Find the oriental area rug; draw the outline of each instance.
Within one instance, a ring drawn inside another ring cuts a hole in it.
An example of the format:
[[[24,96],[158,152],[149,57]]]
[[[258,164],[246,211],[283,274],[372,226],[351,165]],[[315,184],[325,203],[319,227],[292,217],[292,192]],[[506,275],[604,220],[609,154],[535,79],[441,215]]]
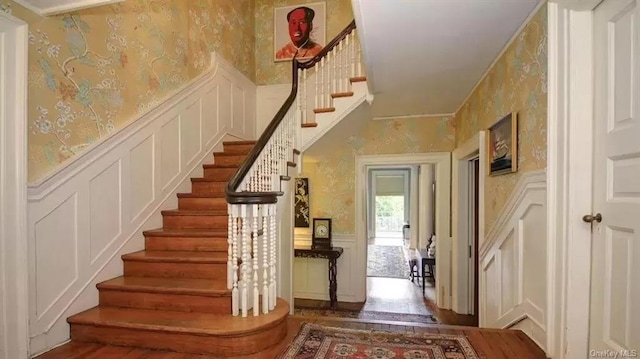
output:
[[[357,330],[329,327],[304,322],[299,333],[279,358],[284,359],[359,359],[363,358],[386,359],[478,359],[478,356],[467,339],[464,335],[458,335],[427,333],[421,334],[383,332],[384,331]]]

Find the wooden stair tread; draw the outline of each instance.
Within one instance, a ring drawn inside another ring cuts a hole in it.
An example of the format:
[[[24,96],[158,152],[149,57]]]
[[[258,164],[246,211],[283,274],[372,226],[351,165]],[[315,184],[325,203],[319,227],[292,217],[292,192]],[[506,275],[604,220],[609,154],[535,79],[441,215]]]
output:
[[[223,141],[223,145],[254,145],[258,142],[257,141],[251,140],[240,140],[238,141]]]
[[[222,238],[226,239],[228,235],[228,231],[224,230],[219,230],[180,228],[157,228],[159,229],[148,230],[143,232],[144,236],[167,237],[201,237]]]
[[[317,108],[312,111],[317,114],[317,113],[321,113],[334,112],[335,110],[335,108],[333,107],[330,107],[326,108]]]
[[[289,311],[289,305],[279,297],[276,308],[268,314],[261,314],[255,318],[251,313],[247,318],[235,317],[229,314],[221,315],[206,313],[201,313],[137,309],[110,307],[96,307],[68,318],[69,324],[82,324],[87,325],[134,329],[161,332],[196,334],[210,336],[221,336],[226,337],[249,334],[257,331],[261,331],[277,324],[286,319]]]
[[[177,197],[180,198],[218,198],[222,199],[225,198],[225,194],[205,193],[177,193]],[[225,201],[226,203],[226,198]]]
[[[123,260],[143,262],[153,262],[176,263],[180,262],[185,263],[227,263],[228,256],[227,251],[149,251],[144,250],[122,255]]]
[[[219,164],[203,164],[203,168],[238,168],[241,166],[237,165]]]
[[[333,98],[337,98],[350,97],[354,95],[354,93],[352,92],[340,92],[338,93],[332,93],[331,96]]]
[[[234,152],[214,152],[213,155],[216,156],[222,156],[241,157],[245,157],[248,155],[246,154]]]
[[[350,78],[350,82],[362,82],[366,81],[366,76],[360,76],[358,77],[352,77]]]
[[[304,123],[300,126],[302,126],[302,128],[308,128],[317,127],[318,125],[318,123]]]
[[[200,210],[178,209],[172,210],[165,210],[161,211],[162,215],[175,216],[228,216],[227,210]]]
[[[297,165],[297,163],[296,162],[288,161],[287,162],[287,166],[292,167],[296,167]]]
[[[231,296],[231,291],[226,288],[226,282],[222,279],[205,279],[183,278],[142,277],[125,276],[121,276],[98,284],[96,288],[100,289],[154,293],[165,293],[195,295],[212,296]]]
[[[214,182],[226,184],[228,181],[212,179],[204,177],[192,177],[191,180],[191,182]]]

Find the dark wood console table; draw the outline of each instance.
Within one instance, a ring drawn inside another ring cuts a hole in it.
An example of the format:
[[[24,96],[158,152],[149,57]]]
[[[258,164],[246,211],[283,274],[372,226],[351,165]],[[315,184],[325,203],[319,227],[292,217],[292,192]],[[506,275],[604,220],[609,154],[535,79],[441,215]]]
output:
[[[425,290],[425,283],[427,275],[426,269],[429,268],[429,276],[435,281],[435,268],[436,260],[435,256],[429,256],[427,249],[419,249],[419,254],[421,258],[421,271],[423,283],[422,281],[422,290],[424,296]]]
[[[339,247],[323,248],[297,247],[293,249],[295,257],[328,259],[329,287],[330,305],[332,309],[335,309],[337,302],[337,260],[343,252],[343,248]]]

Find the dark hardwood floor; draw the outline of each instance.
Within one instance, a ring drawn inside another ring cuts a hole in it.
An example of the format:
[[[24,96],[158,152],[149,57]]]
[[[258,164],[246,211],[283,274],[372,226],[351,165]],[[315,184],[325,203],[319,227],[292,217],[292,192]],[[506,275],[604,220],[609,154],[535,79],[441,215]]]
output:
[[[281,343],[262,352],[252,355],[230,358],[234,359],[275,359],[296,336],[300,327],[303,322],[311,322],[329,326],[365,330],[380,330],[407,333],[434,333],[461,334],[466,336],[478,354],[480,358],[495,359],[543,359],[546,355],[525,334],[518,330],[483,329],[468,327],[445,325],[417,325],[413,326],[363,322],[347,320],[338,320],[299,318],[291,315],[287,321],[288,331],[286,339]],[[113,346],[74,342],[66,344],[51,351],[37,357],[39,359],[87,359],[91,358],[146,359],[213,359],[213,356],[205,356]]]

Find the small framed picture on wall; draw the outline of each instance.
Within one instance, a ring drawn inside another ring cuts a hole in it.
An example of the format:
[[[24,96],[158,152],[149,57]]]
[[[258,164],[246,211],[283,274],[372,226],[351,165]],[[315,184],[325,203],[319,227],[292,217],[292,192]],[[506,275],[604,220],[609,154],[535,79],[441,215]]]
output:
[[[488,171],[489,175],[498,175],[517,172],[517,168],[518,154],[517,150],[518,124],[518,112],[512,112],[503,117],[488,129],[488,149],[487,153],[488,161]]]

